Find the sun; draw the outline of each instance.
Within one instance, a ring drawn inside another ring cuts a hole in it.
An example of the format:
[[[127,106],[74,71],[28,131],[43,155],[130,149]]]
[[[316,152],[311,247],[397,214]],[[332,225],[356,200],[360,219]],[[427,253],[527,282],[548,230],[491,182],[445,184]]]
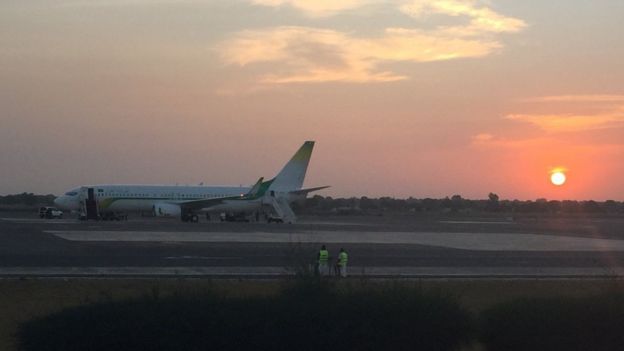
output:
[[[560,170],[555,170],[551,172],[551,174],[550,179],[553,185],[560,186],[566,183],[566,176],[564,172]]]

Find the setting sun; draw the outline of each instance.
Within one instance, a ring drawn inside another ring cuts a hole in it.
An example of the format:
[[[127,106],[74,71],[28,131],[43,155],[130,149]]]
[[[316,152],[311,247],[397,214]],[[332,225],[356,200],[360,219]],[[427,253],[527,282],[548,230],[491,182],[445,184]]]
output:
[[[552,172],[550,179],[552,183],[553,184],[559,186],[563,185],[566,181],[566,176],[564,172],[562,171],[557,170]]]

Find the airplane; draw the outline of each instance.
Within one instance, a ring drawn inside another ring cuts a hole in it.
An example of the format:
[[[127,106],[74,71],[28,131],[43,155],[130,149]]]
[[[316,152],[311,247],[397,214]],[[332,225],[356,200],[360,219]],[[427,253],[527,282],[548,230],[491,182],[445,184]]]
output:
[[[261,211],[265,206],[273,209],[277,215],[275,219],[289,223],[296,223],[296,217],[290,206],[294,202],[304,199],[309,193],[330,187],[324,186],[309,188],[302,188],[305,176],[314,145],[314,141],[306,141],[273,179],[266,181],[261,177],[252,187],[153,185],[87,185],[74,188],[53,200],[57,207],[64,210],[78,211],[84,219],[108,218],[118,212],[151,212],[158,217],[178,217],[185,222],[198,222],[200,212],[211,213],[248,213]]]

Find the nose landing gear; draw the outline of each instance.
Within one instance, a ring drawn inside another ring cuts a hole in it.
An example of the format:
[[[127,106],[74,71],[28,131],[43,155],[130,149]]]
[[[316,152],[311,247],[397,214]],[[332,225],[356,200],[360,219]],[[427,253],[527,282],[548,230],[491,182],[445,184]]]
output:
[[[183,211],[181,215],[181,218],[183,222],[190,222],[195,223],[199,222],[199,216],[191,211]]]

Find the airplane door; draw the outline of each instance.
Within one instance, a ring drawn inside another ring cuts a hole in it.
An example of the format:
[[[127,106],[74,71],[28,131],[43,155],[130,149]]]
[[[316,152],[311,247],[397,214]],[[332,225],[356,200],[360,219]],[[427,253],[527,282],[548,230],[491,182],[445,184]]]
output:
[[[85,200],[86,218],[89,219],[98,219],[98,213],[97,202],[95,197],[94,188],[87,188],[87,197]]]

